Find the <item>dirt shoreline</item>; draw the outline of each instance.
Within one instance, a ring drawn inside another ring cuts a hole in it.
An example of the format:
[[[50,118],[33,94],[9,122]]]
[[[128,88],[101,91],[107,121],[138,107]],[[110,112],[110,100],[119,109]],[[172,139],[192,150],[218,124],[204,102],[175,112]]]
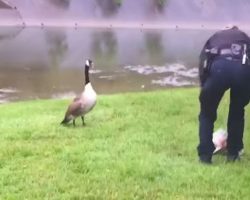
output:
[[[78,22],[71,20],[73,21],[47,21],[43,22],[33,21],[28,21],[24,23],[4,22],[0,22],[0,27],[6,26],[11,27],[11,26],[34,27],[62,27],[85,28],[124,28],[147,29],[195,29],[216,30],[226,28],[232,25],[225,23],[190,23],[178,22],[174,23],[158,22],[160,21],[154,22],[138,22],[140,21],[135,22],[131,22],[111,21],[102,21],[98,22],[94,21],[88,21]],[[245,30],[250,30],[250,26],[247,24],[242,24],[234,23],[237,25],[242,29]]]

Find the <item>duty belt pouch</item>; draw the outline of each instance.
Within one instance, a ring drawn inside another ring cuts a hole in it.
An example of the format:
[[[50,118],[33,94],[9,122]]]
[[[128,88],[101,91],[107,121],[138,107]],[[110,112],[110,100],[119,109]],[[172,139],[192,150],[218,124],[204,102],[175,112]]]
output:
[[[215,48],[213,48],[209,50],[206,52],[206,59],[204,63],[203,62],[204,66],[203,67],[205,72],[208,73],[210,72],[211,67],[212,63],[214,60],[216,56],[218,56],[219,49]]]
[[[214,52],[212,52],[209,50],[210,51],[204,50],[201,55],[200,58],[199,74],[201,85],[203,85],[208,77],[209,76],[212,63],[217,54]]]
[[[249,45],[245,44],[240,44],[235,43],[231,44],[231,53],[233,58],[241,60],[242,65],[249,65]]]
[[[245,48],[245,45],[241,44],[233,43],[231,45],[231,54],[233,58],[238,59],[242,59],[242,58],[244,51],[243,49]]]

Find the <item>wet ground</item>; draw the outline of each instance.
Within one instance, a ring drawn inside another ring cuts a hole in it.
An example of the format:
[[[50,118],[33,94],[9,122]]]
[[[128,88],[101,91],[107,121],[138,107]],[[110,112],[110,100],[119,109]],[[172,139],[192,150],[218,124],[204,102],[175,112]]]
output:
[[[90,58],[95,62],[95,69],[91,71],[91,80],[96,91],[101,94],[126,92],[131,91],[145,91],[159,89],[166,89],[172,87],[192,87],[198,85],[197,71],[198,56],[201,49],[207,38],[214,32],[213,30],[179,29],[151,29],[129,28],[81,28],[77,27],[59,28],[51,28],[43,26],[34,28],[10,27],[0,27],[0,102],[5,102],[21,100],[47,98],[57,98],[70,97],[81,92],[83,88],[84,78],[84,63],[85,59]]]

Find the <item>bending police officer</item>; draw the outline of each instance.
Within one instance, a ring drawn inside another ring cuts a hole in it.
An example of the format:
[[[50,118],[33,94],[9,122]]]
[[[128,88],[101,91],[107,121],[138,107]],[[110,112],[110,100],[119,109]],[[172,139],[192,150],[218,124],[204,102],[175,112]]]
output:
[[[240,30],[235,26],[230,29],[224,30],[217,32],[209,38],[201,52],[200,56],[199,77],[200,77],[201,89],[199,98],[200,102],[199,127],[199,137],[198,154],[201,162],[206,163],[211,163],[213,152],[215,148],[212,141],[212,137],[214,126],[217,116],[217,109],[222,98],[226,90],[230,89],[230,102],[227,125],[228,136],[227,143],[227,148],[228,152],[227,159],[230,161],[234,161],[239,158],[239,152],[243,147],[244,115],[244,107],[249,103],[250,97],[250,63],[248,59],[250,48],[250,39],[247,34]]]

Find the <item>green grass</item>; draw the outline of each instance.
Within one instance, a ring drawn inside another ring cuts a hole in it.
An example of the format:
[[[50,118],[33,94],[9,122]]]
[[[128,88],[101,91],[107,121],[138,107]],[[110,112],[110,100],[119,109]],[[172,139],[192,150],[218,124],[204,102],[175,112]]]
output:
[[[80,119],[76,121],[77,127],[70,126],[66,127],[59,125],[62,119],[69,100],[41,100],[6,104],[0,106],[0,199],[56,199],[60,200],[97,199],[105,199],[109,200],[116,199],[145,199],[149,200],[162,199],[249,199],[250,173],[249,174],[250,160],[249,150],[250,144],[249,136],[250,128],[248,123],[249,109],[246,114],[245,154],[240,162],[225,164],[225,156],[214,156],[214,165],[208,166],[200,164],[197,157],[196,148],[198,141],[198,114],[199,110],[198,97],[199,89],[178,89],[143,93],[136,93],[105,96],[99,96],[95,109],[85,118],[86,127],[82,127]],[[228,98],[224,98],[219,109],[217,128],[225,124],[228,102]]]

